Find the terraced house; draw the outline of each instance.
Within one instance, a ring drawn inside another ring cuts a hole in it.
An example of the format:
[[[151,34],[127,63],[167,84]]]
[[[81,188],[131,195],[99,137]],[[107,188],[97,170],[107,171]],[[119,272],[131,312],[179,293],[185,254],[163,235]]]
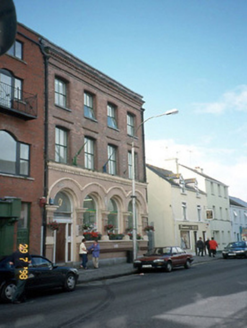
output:
[[[148,217],[147,210],[147,189],[144,160],[144,136],[143,127],[137,130],[143,119],[143,100],[140,95],[130,90],[106,75],[85,63],[71,54],[43,38],[42,43],[47,55],[46,69],[47,73],[47,151],[46,155],[47,183],[47,193],[45,242],[46,254],[52,260],[58,262],[79,261],[79,245],[83,235],[88,240],[89,245],[93,238],[100,237],[101,255],[101,260],[112,258],[117,259],[126,259],[126,252],[132,250],[131,234],[133,225],[132,218],[132,161],[131,144],[135,140],[136,192],[136,212],[139,237],[145,235],[144,228],[147,224]],[[147,241],[140,240],[139,250],[146,247]]]
[[[205,210],[205,218],[208,224],[208,229],[212,237],[214,237],[218,244],[219,245],[218,250],[223,250],[226,245],[231,241],[231,232],[232,230],[230,218],[229,197],[228,190],[228,186],[225,184],[204,173],[203,169],[199,167],[193,169],[184,165],[180,164],[176,161],[170,161],[169,166],[171,169],[172,165],[174,170],[182,175],[185,180],[193,177],[197,180],[198,188],[207,194],[207,202]]]
[[[146,249],[147,241],[145,230],[148,221],[147,204],[147,189],[144,159],[144,132],[142,123],[144,113],[142,96],[130,90],[108,76],[97,70],[23,25],[18,23],[18,31],[15,44],[9,53],[0,58],[0,80],[1,84],[0,97],[0,206],[0,244],[1,253],[10,253],[15,247],[17,240],[23,240],[30,244],[31,252],[45,255],[54,262],[79,262],[79,245],[84,235],[89,245],[95,237],[100,239],[101,253],[101,260],[114,259],[126,260],[126,254],[132,251],[132,234],[133,222],[132,199],[132,163],[135,162],[136,200],[136,212],[139,243],[139,250]],[[132,144],[135,140],[135,150],[132,162]]]
[[[43,212],[42,202],[44,190],[44,100],[44,64],[38,36],[23,25],[18,24],[16,39],[13,45],[6,54],[0,57],[0,255],[10,254],[19,242],[28,243],[31,253],[40,253],[42,247],[41,243],[41,231]]]

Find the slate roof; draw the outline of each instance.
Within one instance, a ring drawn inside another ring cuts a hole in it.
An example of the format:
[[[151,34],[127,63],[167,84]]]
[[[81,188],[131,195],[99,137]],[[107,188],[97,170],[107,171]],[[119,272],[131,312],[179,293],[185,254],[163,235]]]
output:
[[[230,201],[230,205],[240,206],[243,207],[247,207],[247,202],[244,201],[240,199],[235,197],[229,196]]]
[[[172,178],[171,177],[171,176],[175,176],[174,172],[173,172],[169,170],[164,169],[148,164],[146,164],[146,167],[163,179],[165,180],[172,185],[177,187],[181,188],[179,184]],[[189,185],[187,183],[185,187],[187,191],[188,190],[195,192],[195,188],[194,188]],[[201,194],[206,194],[206,193],[200,190],[199,190]]]
[[[178,165],[192,171],[192,172],[196,172],[195,173],[200,175],[207,179],[209,179],[213,181],[221,184],[227,187],[228,187],[227,185],[218,180],[216,180],[216,179],[209,176],[195,169],[193,169],[184,165],[180,164]]]

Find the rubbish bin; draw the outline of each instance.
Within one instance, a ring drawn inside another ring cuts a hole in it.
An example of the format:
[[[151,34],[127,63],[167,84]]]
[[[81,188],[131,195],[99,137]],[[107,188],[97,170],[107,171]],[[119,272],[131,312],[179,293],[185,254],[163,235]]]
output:
[[[127,253],[127,263],[133,263],[133,251],[132,250],[128,250]]]

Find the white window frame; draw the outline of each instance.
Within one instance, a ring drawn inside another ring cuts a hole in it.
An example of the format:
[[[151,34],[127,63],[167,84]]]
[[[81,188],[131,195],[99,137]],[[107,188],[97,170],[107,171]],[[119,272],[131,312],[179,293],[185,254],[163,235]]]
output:
[[[131,136],[134,136],[135,132],[135,116],[129,113],[127,113],[127,134]]]
[[[95,166],[94,168],[95,163],[94,159],[95,153],[95,142],[93,139],[86,137],[85,136],[84,142],[85,140],[84,157],[84,164],[85,168],[90,170],[94,170]]]
[[[30,176],[30,145],[16,141],[7,131],[0,130],[0,163],[3,162],[0,166],[0,172],[4,173],[9,174],[24,176]],[[9,149],[6,152],[6,146]]]
[[[109,174],[116,175],[117,173],[117,149],[116,147],[112,145],[108,145],[108,172]]]
[[[117,109],[116,106],[110,103],[108,103],[107,106],[107,123],[108,127],[115,129],[119,129],[118,128],[116,117],[116,113]]]
[[[199,222],[203,221],[202,220],[202,210],[201,205],[197,205],[197,217]]]
[[[59,163],[63,163],[65,164],[67,163],[68,149],[68,134],[67,130],[64,129],[59,127],[56,127],[55,130],[55,161]]]
[[[22,42],[15,40],[15,41],[11,47],[7,52],[7,54],[15,57],[22,60],[23,58],[23,46]]]
[[[187,215],[187,203],[186,202],[182,202],[182,218],[185,222],[186,221],[188,220]]]
[[[87,118],[95,120],[94,102],[94,97],[91,93],[87,92],[84,92],[84,116]]]
[[[61,79],[60,79],[56,77],[55,80],[55,105],[66,108],[67,106],[67,83]]]

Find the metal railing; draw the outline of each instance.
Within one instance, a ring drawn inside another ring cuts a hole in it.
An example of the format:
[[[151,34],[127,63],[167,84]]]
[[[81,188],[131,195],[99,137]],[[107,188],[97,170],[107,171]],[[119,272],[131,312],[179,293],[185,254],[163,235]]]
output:
[[[12,112],[13,112],[27,116],[31,118],[37,118],[37,95],[34,95],[23,91],[19,88],[16,88],[11,85],[5,84],[7,83],[0,82],[0,107],[5,108],[3,109],[8,109]]]

